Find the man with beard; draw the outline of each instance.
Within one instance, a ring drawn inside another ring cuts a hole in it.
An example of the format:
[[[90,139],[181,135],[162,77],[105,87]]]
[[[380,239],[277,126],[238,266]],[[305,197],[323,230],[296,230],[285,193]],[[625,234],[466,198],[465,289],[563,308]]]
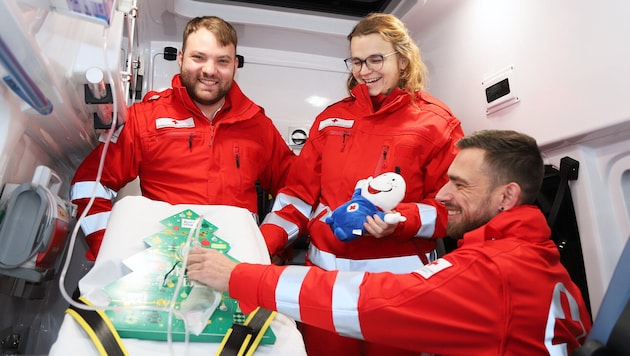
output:
[[[230,24],[218,17],[208,16],[191,19],[184,29],[182,50],[178,54],[180,72],[172,78],[172,87],[161,92],[147,92],[142,102],[130,106],[126,121],[112,137],[111,141],[99,144],[87,157],[78,168],[73,179],[70,197],[81,215],[94,194],[94,201],[81,225],[89,246],[87,258],[94,261],[98,253],[115,196],[126,184],[139,177],[142,195],[150,199],[176,204],[230,205],[247,209],[254,214],[260,214],[258,207],[257,182],[263,190],[273,195],[283,186],[288,168],[295,156],[263,109],[243,94],[234,79],[238,64],[236,53],[237,33]],[[103,164],[101,174],[99,166]]]
[[[591,319],[579,289],[561,264],[557,247],[550,239],[551,232],[541,211],[533,204],[542,183],[544,164],[537,143],[532,137],[512,131],[488,130],[461,139],[456,143],[460,151],[448,169],[449,180],[435,196],[448,210],[447,234],[459,240],[459,248],[409,274],[325,271],[316,267],[237,264],[211,249],[194,248],[188,256],[188,277],[222,291],[228,291],[246,313],[258,306],[278,311],[299,321],[355,338],[414,351],[445,355],[568,355],[582,344],[591,326]]]

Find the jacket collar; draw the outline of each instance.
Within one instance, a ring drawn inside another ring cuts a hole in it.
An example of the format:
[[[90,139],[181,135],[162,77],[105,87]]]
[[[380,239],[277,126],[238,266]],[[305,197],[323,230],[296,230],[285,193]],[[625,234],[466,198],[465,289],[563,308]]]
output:
[[[551,231],[542,212],[535,205],[522,205],[500,213],[493,218],[486,224],[465,234],[458,244],[459,246],[468,245],[484,244],[486,240],[496,240],[513,238],[528,241],[534,243],[543,242],[550,239]]]
[[[374,107],[366,85],[364,84],[359,84],[352,89],[351,93],[357,104],[372,114],[388,113],[398,109],[406,104],[410,101],[410,96],[408,93],[397,87],[393,89],[391,93],[383,100],[378,110],[374,110]]]

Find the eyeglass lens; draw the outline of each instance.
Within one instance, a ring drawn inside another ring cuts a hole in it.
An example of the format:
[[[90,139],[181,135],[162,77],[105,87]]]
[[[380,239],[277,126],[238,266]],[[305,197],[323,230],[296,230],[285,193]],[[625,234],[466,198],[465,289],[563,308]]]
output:
[[[369,70],[376,71],[381,69],[383,65],[384,59],[383,55],[372,55],[363,60],[356,58],[349,58],[345,60],[346,65],[350,71],[357,72],[361,70],[363,64],[365,64]]]

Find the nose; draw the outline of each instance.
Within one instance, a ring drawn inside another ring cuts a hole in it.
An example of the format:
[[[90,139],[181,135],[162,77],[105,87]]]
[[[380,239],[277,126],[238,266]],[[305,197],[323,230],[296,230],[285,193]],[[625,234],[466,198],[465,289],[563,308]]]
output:
[[[202,69],[203,73],[206,73],[211,74],[216,72],[217,68],[217,67],[216,63],[212,60],[207,60],[209,61],[205,61],[204,66],[203,64]]]
[[[445,184],[441,188],[436,195],[435,199],[441,202],[442,203],[444,203],[452,199],[452,195],[451,190],[452,184],[450,181]]]

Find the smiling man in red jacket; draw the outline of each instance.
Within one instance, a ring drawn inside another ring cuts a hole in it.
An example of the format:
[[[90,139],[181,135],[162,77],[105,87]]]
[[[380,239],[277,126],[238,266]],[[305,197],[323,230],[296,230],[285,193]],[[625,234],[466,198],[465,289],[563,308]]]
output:
[[[258,215],[257,181],[265,191],[273,195],[284,185],[287,171],[295,156],[263,109],[245,96],[233,79],[239,63],[236,55],[237,33],[231,25],[218,17],[208,16],[191,19],[184,30],[183,47],[178,56],[181,72],[172,78],[172,88],[159,92],[148,93],[142,103],[136,103],[129,108],[126,122],[108,145],[101,177],[97,182],[97,174],[104,146],[102,142],[79,166],[72,181],[71,199],[78,207],[79,215],[85,209],[91,197],[95,195],[94,203],[81,225],[89,246],[87,258],[94,261],[98,253],[112,207],[112,203],[118,192],[128,183],[139,177],[142,195],[150,199],[163,201],[173,204],[205,204],[238,206]]]
[[[475,133],[458,141],[459,152],[448,171],[449,180],[435,197],[449,212],[447,230],[449,236],[460,239],[458,249],[409,274],[327,271],[314,267],[257,265],[244,263],[236,264],[215,250],[196,248],[188,255],[188,277],[222,291],[228,291],[246,313],[258,306],[278,311],[299,321],[355,338],[395,346],[403,349],[446,355],[568,355],[582,344],[591,327],[591,319],[579,289],[560,262],[559,250],[550,239],[551,232],[541,211],[533,204],[543,179],[543,161],[535,139],[517,132],[488,130]]]

